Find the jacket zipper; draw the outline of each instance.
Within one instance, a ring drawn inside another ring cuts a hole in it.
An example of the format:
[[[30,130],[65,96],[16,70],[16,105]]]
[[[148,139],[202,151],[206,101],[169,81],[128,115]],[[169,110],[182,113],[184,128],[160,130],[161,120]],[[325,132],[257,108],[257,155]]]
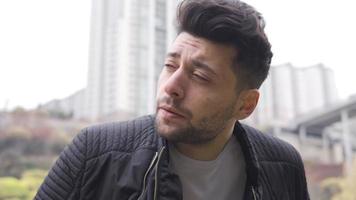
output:
[[[257,200],[256,195],[254,188],[255,187],[250,187],[252,188],[252,192],[254,200]]]
[[[147,176],[151,170],[154,165],[155,162],[157,158],[158,153],[156,151],[155,154],[146,172],[145,173],[143,181],[143,186],[142,191],[138,199],[139,200],[142,198],[144,193],[145,193],[146,189],[146,180]]]
[[[143,182],[144,183],[143,186],[142,192],[138,199],[139,200],[141,199],[146,189],[146,178],[149,172],[153,166],[156,160],[157,160],[156,164],[155,165],[155,179],[154,196],[154,200],[157,200],[158,181],[158,168],[161,157],[165,149],[165,146],[164,146],[160,149],[159,153],[156,152],[150,164],[148,169],[145,174]],[[251,190],[253,195],[253,199],[256,200],[257,200],[256,193],[253,186],[252,188],[251,186]]]
[[[158,184],[158,171],[159,163],[161,159],[161,157],[165,149],[165,146],[163,146],[160,151],[158,157],[155,168],[156,168],[155,173],[155,181],[154,196],[154,200],[157,200],[157,196]]]

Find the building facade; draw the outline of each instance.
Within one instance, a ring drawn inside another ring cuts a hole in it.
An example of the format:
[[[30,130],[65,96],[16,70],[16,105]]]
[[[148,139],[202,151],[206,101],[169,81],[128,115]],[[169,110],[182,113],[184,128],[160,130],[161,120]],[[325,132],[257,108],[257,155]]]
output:
[[[319,109],[324,108],[338,101],[338,96],[333,71],[322,64],[319,64],[302,68],[296,67],[289,63],[271,67],[269,76],[260,88],[261,96],[258,106],[252,116],[248,121],[246,122],[263,126],[271,126],[285,124],[291,120]]]

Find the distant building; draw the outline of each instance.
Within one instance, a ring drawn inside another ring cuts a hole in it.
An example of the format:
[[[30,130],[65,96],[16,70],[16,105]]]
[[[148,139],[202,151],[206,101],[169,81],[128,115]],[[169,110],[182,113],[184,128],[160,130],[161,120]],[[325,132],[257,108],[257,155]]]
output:
[[[333,71],[321,64],[303,68],[295,67],[289,63],[282,65],[271,67],[269,76],[260,89],[261,93],[260,101],[255,111],[250,119],[246,120],[247,122],[263,126],[285,124],[290,120],[314,110],[323,108],[338,101],[338,96]]]
[[[84,110],[85,110],[83,102],[85,101],[85,89],[82,89],[67,97],[63,99],[59,99],[53,100],[44,104],[40,108],[54,114],[76,118],[74,119],[86,118],[85,115]]]
[[[155,101],[156,82],[160,71],[163,64],[168,45],[174,37],[175,33],[173,26],[173,21],[175,14],[175,10],[178,0],[110,0],[106,1],[96,0],[92,0],[92,8],[91,27],[88,76],[85,106],[85,116],[91,119],[95,119],[118,112],[130,113],[135,116],[153,112]]]
[[[176,36],[174,22],[176,14],[175,10],[179,0],[110,0],[104,1],[92,0],[92,9],[87,87],[75,96],[81,96],[75,98],[77,103],[68,103],[75,101],[66,99],[51,102],[51,104],[73,112],[74,117],[95,120],[106,118],[126,118],[133,117],[154,112],[156,87],[159,74],[163,65],[166,52],[168,47]],[[262,95],[258,105],[252,116],[245,121],[256,125],[265,126],[285,123],[294,118],[310,111],[324,107],[335,102],[338,98],[333,74],[331,70],[320,64],[304,68],[298,68],[288,63],[283,65],[271,67],[269,76],[260,89]]]
[[[334,76],[333,71],[321,64],[313,66],[304,68],[297,68],[295,71],[295,87],[296,91],[295,95],[296,99],[295,103],[296,109],[296,115],[304,114],[313,110],[322,108],[334,103],[338,100],[338,96]]]

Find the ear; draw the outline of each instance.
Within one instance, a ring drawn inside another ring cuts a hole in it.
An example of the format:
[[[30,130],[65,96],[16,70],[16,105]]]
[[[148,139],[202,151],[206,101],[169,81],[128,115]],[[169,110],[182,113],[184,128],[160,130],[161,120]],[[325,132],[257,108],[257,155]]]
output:
[[[241,92],[239,98],[238,102],[236,106],[235,115],[238,121],[246,118],[251,115],[252,111],[253,112],[257,105],[259,98],[260,94],[258,90],[256,89],[249,89]]]

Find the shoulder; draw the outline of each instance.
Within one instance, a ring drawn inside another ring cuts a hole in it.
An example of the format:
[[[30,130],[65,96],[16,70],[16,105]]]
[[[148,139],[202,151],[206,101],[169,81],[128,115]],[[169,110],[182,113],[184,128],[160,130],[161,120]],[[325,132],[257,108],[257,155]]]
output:
[[[131,120],[118,122],[113,122],[94,125],[83,129],[77,137],[84,138],[87,150],[87,156],[90,157],[96,156],[110,151],[131,152],[141,148],[156,148],[157,144],[158,138],[157,134],[155,134],[154,122],[154,116],[150,115],[145,116],[141,117]]]
[[[292,165],[300,170],[304,171],[304,168],[301,157],[298,151],[290,144],[280,139],[268,134],[262,132],[248,125],[242,124],[243,129],[245,130],[247,134],[251,144],[257,156],[258,161],[261,163],[268,163],[272,164],[274,163]]]

